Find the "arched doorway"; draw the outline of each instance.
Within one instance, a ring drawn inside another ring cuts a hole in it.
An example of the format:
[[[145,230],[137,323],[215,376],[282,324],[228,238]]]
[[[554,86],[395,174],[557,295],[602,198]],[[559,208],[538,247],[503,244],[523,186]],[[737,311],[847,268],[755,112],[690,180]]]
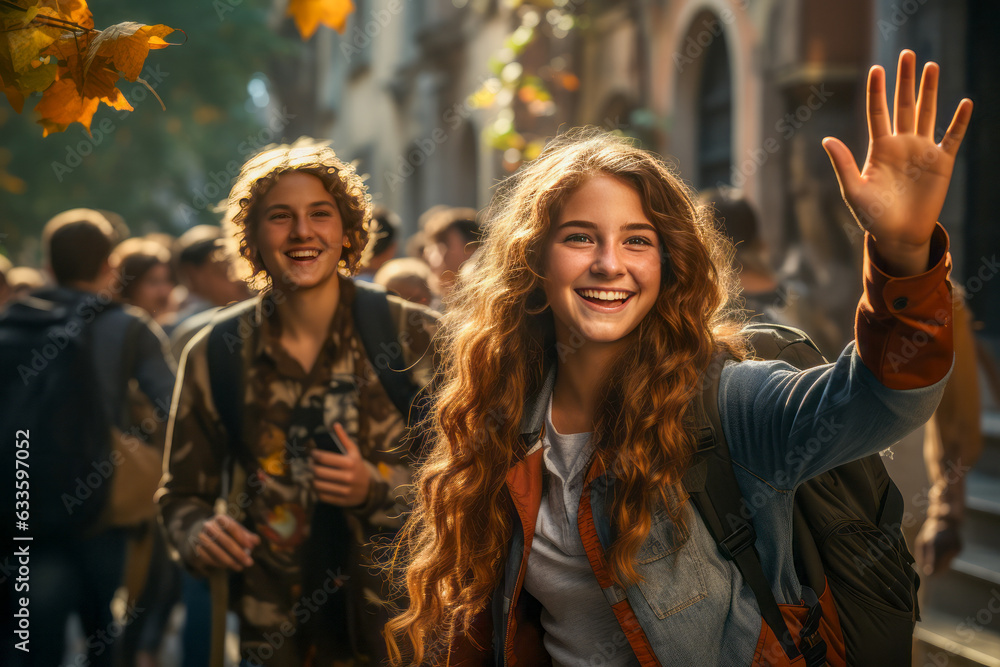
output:
[[[696,184],[698,188],[718,187],[731,182],[733,121],[732,114],[732,79],[729,62],[729,54],[725,36],[718,18],[712,15],[713,26],[705,28],[713,31],[714,38],[706,48],[702,56],[704,63],[699,81],[697,99],[697,171]]]

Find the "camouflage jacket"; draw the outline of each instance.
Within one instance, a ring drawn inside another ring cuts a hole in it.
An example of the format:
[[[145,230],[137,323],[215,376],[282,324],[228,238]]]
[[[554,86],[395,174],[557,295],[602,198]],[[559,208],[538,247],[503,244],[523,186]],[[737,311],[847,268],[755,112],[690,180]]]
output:
[[[418,453],[400,444],[407,426],[377,377],[352,320],[353,282],[341,278],[341,298],[325,342],[312,369],[306,370],[279,346],[280,326],[274,305],[281,293],[270,291],[258,297],[256,307],[242,315],[241,334],[247,334],[242,349],[245,378],[244,442],[233,452],[212,400],[207,359],[208,328],[200,333],[185,348],[167,436],[166,470],[158,497],[162,520],[169,540],[183,562],[193,569],[195,539],[221,492],[225,458],[230,454],[247,474],[243,492],[230,494],[229,511],[263,539],[251,555],[255,564],[232,579],[231,604],[240,617],[242,658],[258,664],[279,665],[329,664],[313,655],[336,656],[339,664],[360,664],[385,655],[380,632],[387,615],[379,601],[385,597],[381,580],[371,574],[372,540],[398,529],[405,508],[412,461]],[[332,430],[333,422],[340,422],[362,452],[373,480],[363,505],[342,511],[317,501],[308,462],[314,435]],[[436,366],[430,347],[437,320],[433,312],[390,295],[389,304],[410,376],[417,386],[427,385]],[[322,536],[314,535],[317,506],[323,519]],[[317,632],[300,632],[310,622]],[[330,552],[348,551],[338,559]]]

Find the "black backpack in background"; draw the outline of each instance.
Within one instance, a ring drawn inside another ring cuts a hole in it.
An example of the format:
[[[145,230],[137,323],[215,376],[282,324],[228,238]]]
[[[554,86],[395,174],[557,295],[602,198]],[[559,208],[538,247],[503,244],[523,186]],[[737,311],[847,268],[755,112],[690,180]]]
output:
[[[917,601],[918,576],[900,529],[904,510],[902,495],[890,478],[878,453],[837,467],[800,484],[795,493],[793,521],[793,546],[796,570],[801,583],[819,594],[824,590],[824,579],[831,588],[844,638],[848,665],[865,667],[910,664],[913,628],[919,617]],[[726,357],[720,354],[706,372],[707,385],[693,405],[700,454],[683,482],[724,557],[735,563],[757,599],[763,617],[791,660],[802,654],[808,667],[826,664],[826,645],[795,646],[760,564],[752,521],[743,518],[745,505],[736,480],[718,409],[719,380]],[[791,327],[772,324],[751,324],[747,329],[755,358],[782,360],[801,370],[827,362],[806,334]]]
[[[114,466],[110,460],[111,424],[102,401],[102,392],[92,361],[89,320],[96,316],[95,310],[87,307],[84,297],[73,300],[50,300],[33,295],[11,303],[0,316],[0,451],[3,463],[3,488],[8,495],[0,505],[0,530],[5,548],[13,544],[12,537],[30,536],[34,539],[81,535],[95,523],[108,498]]]

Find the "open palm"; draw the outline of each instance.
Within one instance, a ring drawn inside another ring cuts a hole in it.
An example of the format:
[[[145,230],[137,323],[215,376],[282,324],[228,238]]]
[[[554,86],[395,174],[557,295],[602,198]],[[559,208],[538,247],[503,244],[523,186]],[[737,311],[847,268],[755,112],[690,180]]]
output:
[[[864,166],[859,173],[853,154],[843,142],[833,137],[824,138],[823,144],[831,159],[844,198],[861,227],[873,235],[880,255],[890,268],[903,274],[919,273],[926,269],[930,240],[947,194],[956,156],[967,128],[972,110],[972,100],[962,99],[940,144],[934,141],[939,70],[937,63],[930,62],[925,66],[920,83],[919,96],[915,99],[915,53],[905,49],[899,56],[895,93],[895,120],[891,123],[886,99],[885,72],[881,66],[873,66],[869,72],[867,100],[869,147]]]

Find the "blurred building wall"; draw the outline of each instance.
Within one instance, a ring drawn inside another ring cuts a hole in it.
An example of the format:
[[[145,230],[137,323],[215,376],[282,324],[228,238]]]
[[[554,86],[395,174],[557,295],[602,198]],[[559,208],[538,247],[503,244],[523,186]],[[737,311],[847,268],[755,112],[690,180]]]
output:
[[[699,188],[726,184],[741,187],[759,212],[762,234],[775,265],[809,286],[840,328],[823,343],[833,349],[849,340],[860,283],[861,234],[844,205],[821,139],[832,134],[844,140],[860,161],[866,152],[865,77],[872,62],[886,65],[891,89],[899,49],[913,48],[921,64],[933,58],[942,65],[939,124],[941,134],[962,94],[974,96],[996,76],[986,63],[969,63],[970,48],[996,49],[995,40],[974,36],[975,16],[996,14],[996,5],[976,0],[632,0],[615,2],[597,0],[572,3],[589,21],[564,40],[532,45],[529,57],[542,60],[563,53],[580,80],[578,93],[561,100],[554,116],[537,122],[533,130],[543,133],[574,125],[595,124],[629,133],[674,162],[684,178]],[[519,10],[500,0],[431,0],[427,2],[361,1],[344,36],[327,33],[320,57],[321,104],[327,109],[321,129],[347,157],[358,159],[377,200],[400,212],[410,233],[420,213],[435,204],[487,206],[493,183],[506,175],[499,153],[482,142],[482,130],[495,119],[496,110],[470,108],[465,99],[492,76],[488,63],[520,21]],[[978,196],[980,218],[998,189],[987,183],[998,170],[992,159],[979,174],[968,171],[969,154],[984,155],[965,146],[942,219],[952,235],[958,282],[979,271],[983,261],[965,262],[969,248],[998,240],[998,233],[970,220],[970,202]],[[1000,312],[1000,289],[988,282],[973,296],[977,313]],[[979,107],[967,143],[997,135],[980,129],[989,111]],[[1000,334],[1000,320],[988,315],[989,333]],[[371,40],[364,39],[380,21],[386,23]]]

